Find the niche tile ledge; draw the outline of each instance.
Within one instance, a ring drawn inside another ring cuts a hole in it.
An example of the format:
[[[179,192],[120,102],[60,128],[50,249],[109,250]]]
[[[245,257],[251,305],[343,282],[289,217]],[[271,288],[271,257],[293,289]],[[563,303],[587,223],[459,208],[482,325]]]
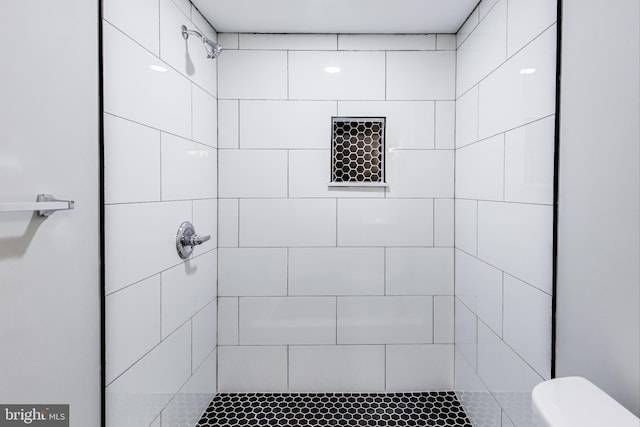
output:
[[[356,187],[379,188],[388,187],[388,183],[378,182],[329,182],[327,187]]]

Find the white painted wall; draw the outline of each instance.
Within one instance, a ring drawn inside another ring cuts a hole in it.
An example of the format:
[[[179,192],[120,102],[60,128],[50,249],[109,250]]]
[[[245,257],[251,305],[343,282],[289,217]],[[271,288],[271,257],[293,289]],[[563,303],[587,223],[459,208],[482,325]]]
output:
[[[511,426],[523,427],[532,425],[530,394],[532,387],[551,376],[551,338],[554,144],[555,108],[556,0],[483,0],[458,34],[456,128],[456,194],[455,219],[456,243],[455,290],[456,371],[455,388],[473,425]]]
[[[207,59],[201,43],[195,36],[184,41],[180,31],[181,24],[199,30],[215,41],[216,33],[188,1],[159,0],[104,0],[104,11],[105,211],[107,425],[115,427],[156,425],[173,426],[195,424],[215,393],[216,383],[217,249],[217,112],[216,60]],[[182,221],[191,221],[200,235],[212,234],[212,239],[195,249],[191,257],[184,262],[175,252],[175,235]]]
[[[640,4],[635,0],[620,0],[605,2],[590,0],[563,0],[562,85],[561,104],[559,232],[557,303],[557,376],[581,375],[595,383],[637,415],[640,410],[640,118]]]
[[[455,70],[455,38],[450,35],[262,35],[225,33],[219,36],[225,49],[219,60],[220,209],[219,290],[219,391],[355,391],[450,390],[453,386],[453,181]],[[330,189],[331,116],[387,116],[387,189]],[[341,73],[327,74],[323,69],[330,65],[341,67]]]
[[[100,360],[99,149],[99,88],[98,2],[82,0],[34,0],[27,2],[0,2],[0,31],[2,64],[0,73],[0,202],[34,201],[37,193],[47,193],[77,201],[75,210],[57,213],[45,220],[33,217],[31,212],[0,215],[0,403],[39,404],[70,403],[70,425],[74,427],[96,427],[100,425]]]

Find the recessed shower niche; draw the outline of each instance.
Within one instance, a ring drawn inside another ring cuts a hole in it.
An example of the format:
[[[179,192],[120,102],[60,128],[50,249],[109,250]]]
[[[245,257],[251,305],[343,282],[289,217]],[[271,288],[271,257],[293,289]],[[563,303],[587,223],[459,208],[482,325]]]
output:
[[[330,186],[350,186],[354,185],[385,186],[384,151],[385,127],[386,117],[332,117],[331,175],[331,181]]]

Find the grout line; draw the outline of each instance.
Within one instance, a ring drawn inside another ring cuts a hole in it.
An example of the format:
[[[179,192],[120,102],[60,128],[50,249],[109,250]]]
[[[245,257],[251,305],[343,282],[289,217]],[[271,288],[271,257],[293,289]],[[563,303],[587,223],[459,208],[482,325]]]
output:
[[[480,320],[476,313],[475,314],[472,310],[471,312],[475,319],[475,348],[475,373],[477,374],[479,370],[478,368],[478,364],[479,342],[479,320]],[[463,304],[465,303],[461,301]]]
[[[435,296],[433,296],[431,297],[432,305],[432,344],[435,344],[435,329],[436,331],[435,322],[435,318],[436,320],[435,313]]]
[[[335,242],[335,247],[337,247],[339,246],[338,241],[338,234],[339,226],[338,228],[339,223],[338,206],[339,199],[337,198],[335,199],[336,211],[336,219],[335,223],[336,225],[335,229],[336,229],[335,234],[335,238],[336,244]]]
[[[194,115],[194,94],[193,83],[191,83],[190,88],[190,109],[191,107],[190,116],[190,120],[191,130],[190,139],[193,140],[194,138],[194,119],[193,121]]]
[[[434,149],[438,149],[437,134],[438,122],[437,117],[437,113],[438,101],[433,101],[434,108],[433,119],[434,128],[433,131]]]
[[[163,187],[162,183],[163,179],[162,180],[163,175],[162,160],[162,140],[163,140],[162,136],[162,132],[160,132],[159,137],[159,184],[158,182],[159,188],[159,198],[158,202],[163,202]],[[135,202],[138,203],[140,202]]]
[[[281,344],[283,343],[268,344],[262,343],[258,344],[250,343],[252,344],[230,345],[222,345],[218,347],[271,347],[269,348],[278,347],[285,347],[288,345],[295,348],[306,347],[304,348],[321,347],[325,347],[335,348],[337,344],[327,343],[303,344]],[[339,343],[336,347],[381,347],[386,344],[375,344],[353,343]],[[410,342],[396,342],[388,345],[399,346],[406,346],[419,347],[428,346],[433,343],[427,342]],[[441,345],[451,345],[450,343]]]
[[[387,247],[384,247],[383,250],[383,295],[387,296]]]
[[[338,345],[338,296],[335,296],[335,314],[336,312],[335,319],[336,319],[335,326],[335,345]]]
[[[435,98],[425,99],[403,98],[385,99],[381,97],[379,98],[358,99],[352,98],[340,100],[349,103],[361,102],[366,103],[384,102],[393,103],[415,103],[439,101],[448,101],[455,102],[458,97],[454,98]],[[267,97],[259,98],[248,98],[242,97],[241,101],[273,101],[312,102],[331,102],[336,100],[336,97],[328,98],[294,98],[288,99],[284,97],[278,98],[265,98]],[[225,101],[237,100],[238,98],[217,97],[212,95],[212,97]]]
[[[477,326],[481,323],[485,326],[488,331],[496,336],[500,342],[518,357],[522,363],[529,367],[532,371],[543,379],[546,378],[547,374],[543,375],[537,369],[531,365],[527,359],[518,351],[512,347],[510,343],[499,336],[496,333],[484,320],[479,317],[474,313],[474,314],[477,319]]]
[[[240,199],[236,199],[237,211],[237,245],[236,247],[240,248]]]
[[[431,198],[432,202],[432,240],[433,238],[432,245],[434,247],[436,247],[435,241],[436,231],[436,210],[435,206],[436,204],[436,200]]]
[[[129,118],[105,111],[104,114],[116,118],[150,129],[152,129],[160,133],[164,133],[165,134],[174,136],[178,138],[186,140],[195,144],[201,145],[210,148],[215,149],[219,148],[197,141],[193,140],[186,136],[175,133],[143,123]]]
[[[162,321],[163,317],[162,302],[163,298],[162,297],[163,291],[162,293],[163,283],[162,278],[162,274],[158,274],[159,278],[159,282],[160,284],[159,288],[160,312],[159,332],[160,332],[159,336],[159,340],[162,341]]]
[[[480,201],[476,200],[476,207],[475,205],[476,211],[476,230],[475,243],[475,254],[474,256],[479,259],[480,259],[479,250],[479,230],[480,226],[479,215],[479,205]]]
[[[105,292],[105,297],[113,295],[131,287],[143,282],[164,272],[172,269],[184,264],[184,260],[179,262],[171,265],[159,271],[135,281],[108,293],[107,295]],[[214,248],[209,250],[199,255],[194,257],[195,258],[208,254],[212,252],[218,248]]]
[[[505,60],[474,84],[474,86],[478,86],[491,76],[505,64],[514,58],[518,54],[528,47],[541,36],[552,27],[558,23],[555,21],[538,34],[525,45],[511,55],[511,56],[506,58]],[[461,93],[456,95],[457,100],[468,92],[473,89],[473,86]]]
[[[476,255],[470,253],[456,246],[455,250],[465,254],[472,257],[481,262],[495,269],[500,271],[505,274],[512,277],[517,280],[529,286],[533,289],[543,293],[546,295],[551,296],[551,294],[528,282],[517,276],[516,275],[503,270],[500,268],[490,263]]]
[[[388,348],[386,343],[384,346],[384,369],[383,367],[384,373],[384,390],[387,391],[387,376],[388,372],[387,365],[387,354]]]
[[[502,201],[504,202],[506,199],[506,178],[507,180],[506,173],[506,134],[507,133],[503,134],[503,161],[502,178],[503,190]]]
[[[240,296],[236,297],[237,303],[237,344],[239,347],[240,343]]]
[[[222,198],[204,197],[202,198],[176,199],[154,200],[141,201],[127,202],[118,202],[106,203],[105,206],[112,207],[117,206],[138,205],[161,204],[169,204],[182,203],[182,204],[193,201],[231,200],[228,198]],[[376,198],[373,197],[369,197],[367,198],[361,198],[367,200]]]
[[[287,83],[287,95],[286,99],[288,100],[292,99],[290,97],[290,51],[286,49],[287,64],[286,73],[287,73],[286,77]]]
[[[310,298],[321,299],[325,300],[336,297],[343,299],[368,298],[377,298],[379,299],[387,297],[392,298],[401,298],[405,297],[410,298],[435,297],[452,297],[452,294],[440,293],[416,293],[390,294],[386,295],[382,294],[373,294],[369,293],[365,294],[340,294],[333,293],[329,294],[296,294],[288,295],[284,294],[280,295],[266,294],[246,296],[244,295],[222,295],[218,298],[250,298],[273,299],[281,299],[285,298],[290,300]]]
[[[505,29],[504,27],[505,35],[505,62],[508,60],[509,56],[508,57],[509,47],[509,33],[508,29],[509,25],[509,2],[510,1],[506,0],[506,15],[507,19],[505,19]]]
[[[480,83],[478,82],[475,86],[477,95],[476,96],[476,118],[475,116],[476,124],[476,132],[475,136],[477,140],[477,141],[474,142],[480,142],[480,88]]]
[[[494,203],[506,205],[532,206],[545,207],[553,208],[553,204],[543,203],[539,203],[525,202],[505,200],[476,199],[463,197],[459,197],[454,200],[461,201],[467,201],[487,203]],[[394,200],[414,200],[416,199],[410,198],[397,198]],[[376,199],[376,198],[371,197],[369,198],[362,198],[363,200],[367,200]],[[417,199],[420,200],[426,200],[424,199]],[[452,200],[448,198],[447,200]]]
[[[502,274],[502,281],[501,288],[502,286],[501,317],[501,327],[500,336],[504,341],[504,323],[505,301],[505,277],[506,273],[504,271]]]
[[[216,354],[215,355],[215,369],[214,376],[215,386],[214,397],[219,391],[219,371],[220,373],[219,366],[219,347],[220,347],[216,341],[216,346],[214,350]]]
[[[290,369],[291,371],[290,363],[290,345],[286,345],[287,353],[287,390],[290,390]]]
[[[131,369],[137,364],[148,356],[161,345],[165,342],[171,337],[183,328],[191,319],[189,319],[180,325],[168,335],[165,338],[154,344],[152,348],[147,351],[133,362],[129,362],[129,366],[112,379],[108,384],[106,384],[107,387],[112,384],[116,381]]]
[[[241,102],[240,100],[236,100],[237,104],[237,124],[238,122],[237,131],[237,145],[235,149],[240,149],[241,145],[241,110],[240,106]]]
[[[162,37],[162,21],[160,18],[158,21],[158,53],[157,57],[161,59],[162,53],[161,49],[162,47],[161,39]],[[158,17],[164,16],[163,15],[161,5],[161,1],[158,1]],[[135,39],[131,38],[131,39],[135,41]],[[115,25],[113,26],[117,28]],[[137,41],[135,42],[139,44]]]
[[[384,96],[384,100],[387,101],[388,100],[387,91],[388,70],[388,64],[387,51],[384,51],[385,65],[384,71],[385,73],[385,79]]]

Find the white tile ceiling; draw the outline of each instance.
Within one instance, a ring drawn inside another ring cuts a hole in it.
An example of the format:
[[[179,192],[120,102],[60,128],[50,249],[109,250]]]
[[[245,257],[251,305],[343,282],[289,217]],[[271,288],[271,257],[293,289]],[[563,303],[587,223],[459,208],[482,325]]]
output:
[[[282,33],[455,33],[473,10],[479,0],[191,0],[219,32]]]

